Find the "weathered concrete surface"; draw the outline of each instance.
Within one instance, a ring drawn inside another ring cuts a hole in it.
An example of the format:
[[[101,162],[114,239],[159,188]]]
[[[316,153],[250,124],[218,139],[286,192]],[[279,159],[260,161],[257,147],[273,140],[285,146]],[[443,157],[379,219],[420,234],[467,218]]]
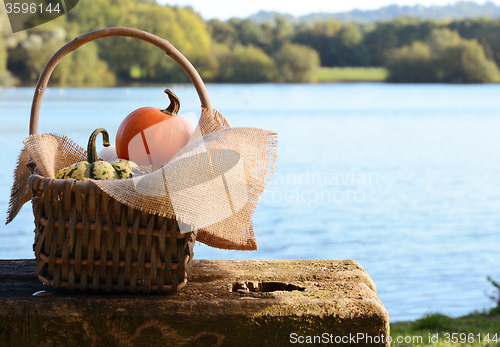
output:
[[[0,346],[225,346],[260,346],[321,345],[306,342],[329,342],[324,345],[387,346],[380,338],[389,336],[389,315],[377,297],[374,283],[362,267],[354,261],[309,260],[305,261],[241,261],[195,260],[193,274],[187,286],[179,293],[172,295],[143,295],[75,293],[53,290],[41,284],[33,274],[34,264],[32,260],[10,261],[0,260]],[[41,290],[54,292],[56,296],[45,298],[35,297],[31,294]],[[348,343],[336,343],[342,338]]]

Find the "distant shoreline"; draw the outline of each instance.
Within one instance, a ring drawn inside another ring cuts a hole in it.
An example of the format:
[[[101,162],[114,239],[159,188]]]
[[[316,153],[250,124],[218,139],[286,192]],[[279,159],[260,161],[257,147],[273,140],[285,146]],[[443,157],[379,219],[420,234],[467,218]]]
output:
[[[388,75],[388,70],[383,67],[321,67],[317,73],[317,79],[316,83],[320,84],[335,83],[368,83],[372,82],[377,83],[392,83],[390,82],[385,82]],[[166,84],[182,85],[191,83],[187,82],[183,83],[175,83],[167,82],[163,83],[142,81],[138,81],[125,82],[120,81],[115,85],[109,87],[113,88],[116,87],[121,88],[148,87],[162,86]],[[0,85],[0,90],[14,86],[15,87],[35,87],[35,84],[14,84],[12,85]],[[223,82],[206,82],[206,84],[248,84],[248,82],[233,82],[229,83]],[[493,84],[500,83],[500,72],[497,79]],[[254,84],[267,83],[271,83],[276,84],[276,82],[259,82]],[[61,87],[57,85],[49,85],[49,87]],[[66,86],[63,88],[71,88],[74,86]],[[315,84],[313,83],[302,83],[305,84]],[[436,83],[428,83],[431,84],[438,84]]]

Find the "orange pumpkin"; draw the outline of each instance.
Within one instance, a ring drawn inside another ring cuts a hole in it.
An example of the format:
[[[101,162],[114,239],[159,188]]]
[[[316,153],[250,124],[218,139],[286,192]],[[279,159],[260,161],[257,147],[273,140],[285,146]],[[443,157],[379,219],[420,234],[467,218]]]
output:
[[[146,107],[140,108],[132,112],[123,120],[118,129],[115,143],[118,158],[130,160],[142,166],[152,166],[158,168],[165,164],[182,148],[186,145],[194,131],[193,125],[187,120],[177,114],[180,108],[180,103],[178,97],[169,89],[165,90],[170,100],[170,104],[168,108],[164,110],[152,107]]]

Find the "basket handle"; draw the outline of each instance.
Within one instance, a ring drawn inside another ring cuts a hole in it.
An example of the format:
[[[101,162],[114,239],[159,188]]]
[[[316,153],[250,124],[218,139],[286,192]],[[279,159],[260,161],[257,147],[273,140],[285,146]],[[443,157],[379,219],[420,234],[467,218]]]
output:
[[[201,102],[201,106],[212,112],[211,102],[208,93],[201,77],[191,63],[168,41],[150,33],[138,29],[119,27],[113,27],[93,31],[75,38],[74,40],[68,43],[56,52],[49,60],[45,66],[38,80],[33,99],[30,120],[29,134],[36,134],[38,130],[39,113],[43,96],[49,79],[54,69],[64,56],[85,44],[94,40],[106,37],[119,36],[135,38],[148,42],[158,47],[164,51],[182,67],[189,77],[196,89]]]

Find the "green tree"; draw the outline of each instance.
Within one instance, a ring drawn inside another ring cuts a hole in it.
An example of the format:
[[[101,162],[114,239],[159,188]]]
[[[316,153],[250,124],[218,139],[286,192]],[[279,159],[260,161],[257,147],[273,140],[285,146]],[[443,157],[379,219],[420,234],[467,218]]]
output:
[[[475,40],[467,40],[460,37],[457,32],[445,29],[434,29],[431,33],[426,44],[417,41],[409,45],[389,51],[386,67],[390,70],[388,80],[394,82],[430,82],[453,83],[482,83],[496,81],[498,74],[498,69],[494,61],[488,60],[482,46]]]
[[[100,28],[103,28],[114,25],[108,21],[109,13],[113,11],[113,3],[109,0],[100,0],[98,1],[80,1],[75,9],[66,14],[67,21],[73,23],[77,23],[79,26],[81,34]]]
[[[56,26],[49,31],[44,31],[40,29],[30,31],[26,40],[10,52],[9,57],[9,67],[11,71],[25,83],[34,83],[38,78],[45,65],[52,55],[67,42],[67,33],[65,28]],[[75,51],[69,54],[59,63],[51,77],[51,84],[57,84],[63,86],[109,86],[115,84],[115,75],[109,71],[106,63],[99,58],[97,45],[93,41],[81,47]],[[76,30],[75,25],[72,30]]]
[[[327,19],[326,21],[322,22],[318,21],[314,22],[311,32],[318,34],[322,34],[325,35],[329,37],[333,37],[337,36],[340,31],[342,27],[342,23],[340,21],[333,19]]]
[[[217,82],[225,82],[230,80],[233,73],[232,63],[233,59],[231,50],[226,44],[214,43],[211,49],[211,55],[216,58],[217,64],[215,75],[213,80]]]
[[[238,42],[245,46],[251,45],[261,47],[268,42],[268,38],[260,26],[250,19],[243,20],[236,19],[234,18],[229,20],[229,24],[233,25],[238,34]]]
[[[96,86],[100,87],[107,86],[112,86],[116,84],[116,77],[109,69],[107,63],[99,58],[98,53],[98,47],[95,42],[91,42],[69,54],[61,62],[54,72],[52,80],[60,86],[72,86],[76,87],[91,86]]]
[[[399,38],[397,33],[397,29],[394,23],[380,23],[371,31],[365,34],[364,43],[370,57],[370,62],[368,63],[372,66],[380,66],[384,65],[387,56],[386,52],[389,50],[400,47]]]
[[[275,55],[275,59],[277,70],[276,80],[279,82],[293,82],[300,83],[315,82],[317,77],[317,72],[320,65],[320,61],[318,53],[310,47],[296,44],[286,43]]]
[[[237,46],[232,53],[230,68],[231,73],[228,77],[228,82],[264,82],[273,80],[276,72],[276,67],[274,61],[260,48],[251,45],[249,46]]]
[[[11,84],[11,77],[6,68],[7,68],[7,51],[4,44],[3,39],[1,34],[0,37],[0,86],[7,85]]]
[[[347,24],[343,26],[342,27],[339,33],[339,37],[342,43],[345,47],[351,48],[361,43],[363,37],[361,32],[358,26],[351,24]]]
[[[207,27],[210,33],[212,38],[215,42],[225,44],[229,46],[233,46],[238,40],[238,34],[234,26],[226,22],[223,22],[217,19],[212,19],[207,23]]]
[[[452,31],[446,28],[441,29],[436,29],[431,32],[427,41],[430,48],[434,54],[441,54],[447,47],[459,45],[463,41],[457,31]]]
[[[386,62],[386,67],[389,71],[388,81],[392,82],[407,83],[420,83],[433,82],[435,78],[430,64],[432,57],[431,48],[426,44],[419,41],[415,41],[410,45],[390,50]]]
[[[8,68],[23,82],[32,82],[36,81],[45,64],[52,55],[57,50],[57,46],[62,46],[63,40],[53,39],[52,34],[46,42],[39,33],[30,33],[27,37],[27,39],[21,42],[16,48],[9,51],[8,60]]]
[[[351,24],[344,25],[336,20],[329,20],[323,23],[319,22],[314,23],[312,27],[304,27],[298,30],[296,34],[292,37],[292,42],[308,46],[316,50],[319,54],[322,66],[366,66],[368,62],[366,51],[363,41],[363,34],[358,26]]]
[[[367,58],[366,49],[362,41],[363,39],[363,34],[358,26],[351,24],[343,25],[338,35],[337,39],[332,42],[332,46],[335,47],[335,55],[332,54],[332,65],[337,66],[366,66],[369,62]]]
[[[271,30],[272,38],[272,43],[275,48],[279,48],[281,45],[281,43],[289,39],[293,33],[293,27],[286,17],[277,15],[275,18],[275,23]]]
[[[432,30],[443,26],[441,23],[433,21],[421,22],[415,19],[405,18],[399,18],[393,21],[378,23],[365,33],[363,41],[366,48],[370,66],[381,66],[385,64],[385,59],[388,57],[387,52],[392,49],[401,47],[406,45],[410,45],[414,41],[426,41]]]
[[[468,39],[477,39],[479,43],[483,46],[488,59],[495,60],[496,64],[500,66],[500,19],[493,20],[485,18],[478,19],[470,19],[452,22],[447,25],[449,29],[458,31],[461,37]]]
[[[113,26],[121,26],[132,27],[147,31],[167,40],[171,43],[191,61],[203,77],[213,78],[213,70],[216,63],[215,58],[210,55],[211,38],[206,25],[201,17],[188,8],[182,9],[177,7],[163,6],[156,4],[124,0],[115,0],[114,2],[122,4],[108,13],[108,22]],[[100,54],[120,80],[129,81],[139,76],[141,80],[152,81],[188,82],[189,78],[179,65],[166,55],[163,51],[152,45],[139,40],[119,37],[98,40]]]
[[[0,36],[0,73],[4,72],[5,69],[6,71],[7,65],[7,51],[4,45],[3,39],[1,35]]]
[[[436,58],[434,62],[438,80],[447,83],[486,83],[496,81],[498,74],[498,68],[495,62],[487,59],[483,47],[475,40],[462,40],[457,44],[447,46],[440,55]]]

